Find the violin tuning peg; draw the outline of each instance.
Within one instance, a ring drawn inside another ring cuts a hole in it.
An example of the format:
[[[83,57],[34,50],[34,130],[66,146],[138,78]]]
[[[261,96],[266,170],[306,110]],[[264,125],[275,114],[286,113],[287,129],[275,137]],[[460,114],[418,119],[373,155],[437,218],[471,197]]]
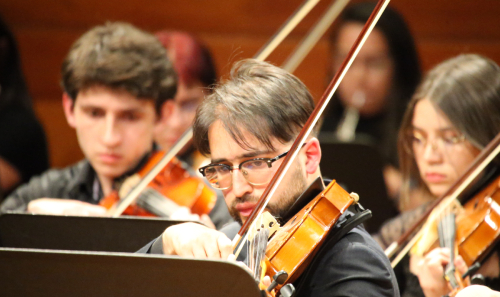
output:
[[[475,274],[477,275],[472,276],[470,281],[471,285],[485,285],[485,278],[484,276],[480,274]]]
[[[468,276],[475,274],[475,273],[481,266],[482,265],[478,262],[476,262],[476,263],[469,267],[467,271],[462,275],[462,279],[464,279]]]
[[[269,287],[267,289],[268,292],[270,292],[278,285],[280,285],[284,283],[288,277],[288,273],[286,271],[282,270],[281,270],[273,276],[273,281]]]
[[[281,296],[286,297],[292,297],[295,293],[295,289],[293,285],[292,284],[288,284],[284,286],[280,289],[280,292]]]
[[[349,194],[352,199],[353,199],[355,204],[357,204],[359,201],[359,195],[357,193],[353,192],[352,192]]]

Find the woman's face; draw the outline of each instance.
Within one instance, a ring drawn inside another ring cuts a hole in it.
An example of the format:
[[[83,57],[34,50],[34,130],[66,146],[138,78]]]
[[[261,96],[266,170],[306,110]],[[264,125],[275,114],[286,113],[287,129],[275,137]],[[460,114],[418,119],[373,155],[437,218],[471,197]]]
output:
[[[155,140],[160,147],[164,150],[167,151],[178,141],[185,131],[186,131],[192,126],[198,105],[204,100],[204,87],[201,82],[197,81],[188,85],[185,83],[180,81],[177,88],[177,92],[175,98],[164,103],[162,110],[161,118],[155,128]]]
[[[394,74],[394,63],[390,53],[386,38],[380,30],[374,29],[366,41],[344,78],[338,89],[340,100],[344,106],[352,106],[359,110],[361,115],[367,117],[374,116],[380,113],[384,110],[391,87]],[[348,22],[341,27],[335,46],[335,52],[333,62],[334,71],[337,71],[364,26],[356,22]]]
[[[422,99],[416,104],[412,120],[411,139],[413,153],[422,179],[434,196],[439,197],[443,195],[459,177],[463,175],[476,156],[479,154],[480,150],[472,146],[465,138],[451,123],[448,118],[427,99]]]

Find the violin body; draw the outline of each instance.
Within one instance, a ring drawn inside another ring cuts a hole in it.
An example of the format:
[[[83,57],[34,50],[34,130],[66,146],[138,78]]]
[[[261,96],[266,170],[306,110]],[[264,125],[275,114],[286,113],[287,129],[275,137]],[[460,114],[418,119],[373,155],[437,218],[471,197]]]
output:
[[[288,277],[285,283],[291,283],[296,280],[308,265],[317,251],[326,238],[330,230],[335,224],[341,216],[354,201],[352,197],[333,180],[325,190],[318,195],[284,225],[279,230],[272,238],[267,247],[265,264],[266,274],[272,278],[278,271],[287,271]],[[282,286],[277,286],[275,290],[279,290]]]
[[[458,251],[468,266],[470,266],[476,262],[482,260],[495,245],[500,238],[500,190],[499,186],[500,180],[499,176],[464,205],[464,210],[457,218],[457,241]]]
[[[189,208],[192,213],[200,215],[210,213],[214,206],[217,198],[215,191],[208,186],[202,179],[191,175],[183,165],[177,158],[174,158],[156,174],[137,198],[137,201],[126,208],[123,214],[127,215],[150,216],[170,216],[180,205]],[[161,150],[153,154],[148,162],[138,173],[139,180],[145,178],[155,167],[165,155]],[[125,195],[115,191],[101,200],[100,204],[108,209],[113,209],[121,202]]]

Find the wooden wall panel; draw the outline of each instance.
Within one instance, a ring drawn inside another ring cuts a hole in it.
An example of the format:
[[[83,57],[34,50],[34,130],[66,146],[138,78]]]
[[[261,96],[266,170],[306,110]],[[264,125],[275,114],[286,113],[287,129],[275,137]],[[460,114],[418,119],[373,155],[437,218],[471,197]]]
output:
[[[240,59],[252,57],[257,51],[300,4],[303,0],[210,0],[206,1],[196,0],[151,0],[146,2],[135,0],[0,0],[0,12],[11,26],[18,39],[25,72],[34,101],[36,111],[46,130],[49,140],[52,165],[61,167],[74,162],[82,157],[73,130],[67,127],[60,104],[61,92],[59,84],[61,63],[73,41],[89,28],[109,20],[114,21],[121,20],[130,22],[146,30],[153,31],[168,28],[193,32],[211,48],[220,75],[227,75],[232,63]],[[428,69],[443,60],[460,53],[475,52],[488,56],[500,64],[500,5],[498,0],[464,0],[446,1],[424,0],[393,0],[390,4],[405,16],[415,37],[424,69]],[[320,42],[295,73],[309,87],[316,99],[320,96],[327,81],[328,47],[326,39]],[[330,2],[323,0],[269,59],[278,66]]]
[[[60,95],[59,100],[52,98],[41,98],[35,101],[34,107],[37,114],[44,127],[49,145],[50,160],[53,166],[60,167],[73,163],[83,158],[83,154],[79,147],[74,129],[70,128],[67,123],[64,114],[61,104]]]

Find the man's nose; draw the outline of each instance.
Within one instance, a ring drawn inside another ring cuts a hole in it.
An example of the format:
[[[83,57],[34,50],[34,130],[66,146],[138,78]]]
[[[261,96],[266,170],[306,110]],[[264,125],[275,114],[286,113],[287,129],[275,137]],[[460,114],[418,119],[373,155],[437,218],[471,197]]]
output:
[[[242,197],[244,194],[251,193],[253,188],[251,184],[249,184],[243,174],[244,174],[240,169],[236,168],[232,170],[232,190],[236,197]]]
[[[103,137],[103,141],[105,145],[110,146],[115,146],[119,144],[121,140],[121,135],[116,118],[112,116],[108,116],[105,120],[105,129]]]

